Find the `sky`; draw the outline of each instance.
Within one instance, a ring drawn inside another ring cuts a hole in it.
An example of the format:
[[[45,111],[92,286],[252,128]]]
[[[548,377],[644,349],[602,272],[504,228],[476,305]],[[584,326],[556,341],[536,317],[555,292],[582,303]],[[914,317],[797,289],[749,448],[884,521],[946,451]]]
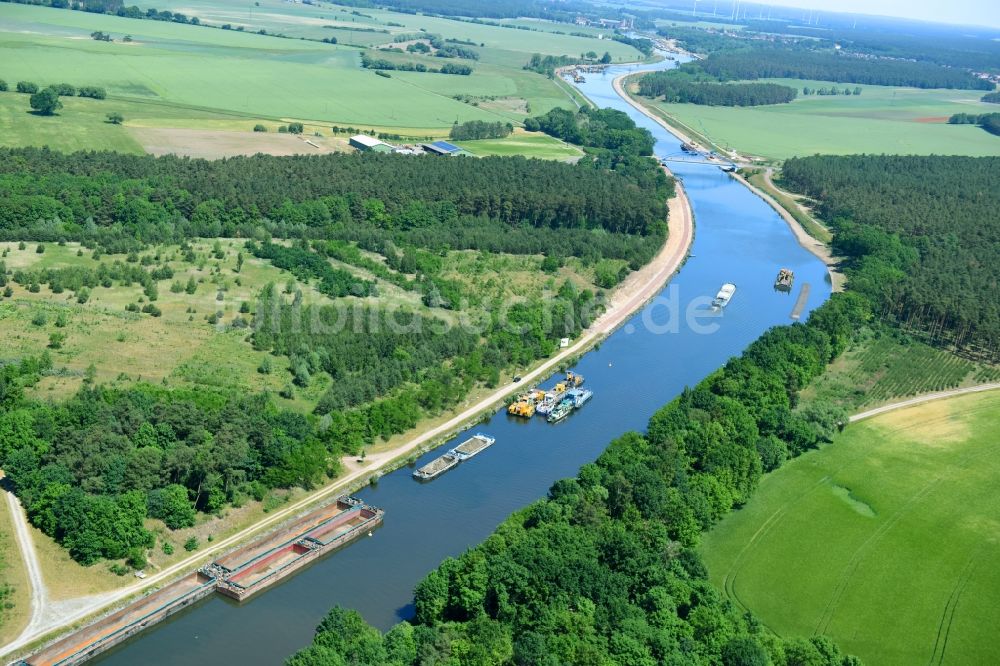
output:
[[[770,4],[840,12],[885,15],[935,22],[996,27],[1000,28],[1000,3],[996,0],[757,0]]]

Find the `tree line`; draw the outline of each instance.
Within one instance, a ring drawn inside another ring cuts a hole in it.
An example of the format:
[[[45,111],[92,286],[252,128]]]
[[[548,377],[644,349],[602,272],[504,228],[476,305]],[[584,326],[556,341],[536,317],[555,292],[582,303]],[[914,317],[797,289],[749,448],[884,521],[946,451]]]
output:
[[[751,106],[788,103],[796,98],[797,91],[789,86],[771,83],[722,83],[694,81],[684,76],[678,76],[671,72],[655,72],[641,77],[639,81],[639,94],[652,98],[661,98],[668,103],[686,103],[715,106]]]
[[[16,92],[27,94],[34,94],[44,89],[50,89],[60,96],[76,96],[95,99],[105,99],[107,94],[104,88],[96,86],[81,86],[78,88],[71,84],[65,83],[52,84],[44,87],[30,81],[17,81],[15,88]],[[9,84],[4,80],[0,78],[0,92],[5,92],[9,90]]]
[[[575,478],[554,482],[548,497],[512,515],[482,544],[445,561],[418,584],[414,594],[415,618],[397,625],[384,634],[366,624],[356,612],[334,607],[317,628],[313,643],[287,660],[288,666],[390,664],[397,666],[435,662],[535,666],[619,663],[642,666],[695,663],[854,666],[861,663],[821,635],[810,639],[778,637],[721,597],[709,581],[696,549],[700,533],[749,499],[763,472],[777,468],[787,459],[830,439],[847,419],[838,409],[822,405],[796,410],[800,390],[842,352],[872,315],[864,296],[840,294],[812,313],[808,323],[771,329],[740,356],[659,410],[650,420],[646,434],[628,433],[613,441],[596,462],[584,465]]]
[[[885,156],[816,156],[786,160],[782,173],[784,185],[819,201],[817,212],[834,230],[833,251],[847,258],[845,270],[850,288],[871,298],[879,314],[939,341],[982,350],[995,360],[1000,340],[1000,300],[996,296],[995,266],[1000,265],[1000,226],[994,223],[1000,204],[1000,190],[995,186],[1000,157]]]
[[[992,134],[1000,136],[1000,113],[975,114],[961,113],[951,115],[948,121],[949,124],[973,124],[978,125],[988,132]]]
[[[1000,92],[992,92],[984,95],[980,100],[985,103],[989,103],[1000,104]]]
[[[473,120],[458,124],[454,124],[450,130],[449,137],[454,140],[467,140],[498,139],[505,138],[513,132],[513,127],[512,123],[500,121],[492,122]]]
[[[379,71],[409,71],[425,73],[435,73],[470,76],[474,71],[471,66],[458,63],[446,63],[438,68],[429,66],[420,62],[398,62],[374,57],[367,52],[362,52],[362,67]]]

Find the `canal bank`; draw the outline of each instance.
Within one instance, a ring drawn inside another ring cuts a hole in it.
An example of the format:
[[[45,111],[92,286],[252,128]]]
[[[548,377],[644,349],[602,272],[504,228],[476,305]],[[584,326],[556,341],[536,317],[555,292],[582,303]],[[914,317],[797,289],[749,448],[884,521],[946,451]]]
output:
[[[790,323],[790,313],[801,292],[779,293],[772,288],[777,267],[786,266],[796,271],[796,283],[813,285],[804,303],[803,318],[830,295],[824,265],[799,245],[784,222],[771,208],[715,166],[679,165],[674,172],[682,179],[699,226],[689,258],[659,298],[622,322],[575,366],[596,392],[586,409],[554,427],[537,418],[527,422],[501,413],[475,428],[496,437],[496,444],[430,484],[417,483],[408,469],[399,469],[358,493],[365,502],[386,509],[387,520],[374,539],[367,539],[316,563],[240,606],[215,594],[97,660],[104,664],[242,663],[274,665],[308,642],[318,621],[333,604],[357,608],[371,623],[383,628],[411,615],[413,585],[444,558],[456,555],[487,537],[507,515],[543,495],[555,479],[575,474],[580,465],[595,459],[613,438],[630,429],[643,429],[653,411],[738,353],[770,326]],[[581,89],[597,104],[624,110],[655,133],[658,156],[678,151],[679,142],[614,94],[611,78],[640,68],[615,67],[606,75],[591,75]],[[711,298],[725,281],[740,287],[725,313],[696,326],[686,315],[703,313],[704,298]],[[417,460],[417,466],[457,445],[466,435]]]
[[[834,291],[842,291],[845,281],[844,275],[838,270],[839,262],[832,254],[828,245],[811,236],[785,207],[768,194],[755,186],[740,174],[736,172],[729,174],[774,209],[788,225],[800,244],[826,264]],[[639,112],[656,123],[683,143],[688,145],[695,143],[694,139],[672,126],[654,113],[631,94],[625,87],[625,80],[632,77],[634,72],[617,76],[612,83],[615,92]]]

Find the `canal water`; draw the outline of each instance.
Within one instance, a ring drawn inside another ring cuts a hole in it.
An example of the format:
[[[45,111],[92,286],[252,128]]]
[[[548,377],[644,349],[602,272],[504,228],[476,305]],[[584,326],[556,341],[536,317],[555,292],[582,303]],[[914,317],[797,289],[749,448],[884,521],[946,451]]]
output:
[[[812,285],[803,316],[826,300],[831,291],[824,265],[798,244],[783,220],[762,201],[714,165],[675,164],[670,167],[683,182],[695,214],[696,234],[690,258],[659,297],[580,361],[574,370],[584,375],[594,399],[563,422],[551,426],[538,416],[526,422],[500,413],[476,429],[496,437],[494,446],[429,483],[417,483],[405,466],[357,495],[386,511],[384,527],[241,605],[215,595],[95,660],[103,665],[166,664],[280,664],[289,654],[309,643],[319,619],[335,604],[356,609],[372,624],[385,629],[412,614],[412,588],[445,557],[457,555],[486,538],[505,517],[544,495],[554,480],[573,475],[582,464],[594,460],[612,439],[629,430],[642,430],[655,410],[735,356],[769,327],[787,323],[802,284]],[[589,74],[580,89],[597,104],[624,110],[657,138],[656,153],[661,156],[679,154],[679,141],[617,96],[611,84],[613,77],[630,71],[673,66],[669,61],[657,65],[612,67],[605,74]],[[699,319],[695,328],[686,321],[687,307],[710,300],[724,282],[734,282],[739,290],[721,317]],[[791,294],[776,292],[771,285],[780,266],[795,270],[795,289]],[[418,466],[440,454],[440,450],[423,455]],[[550,387],[558,376],[541,384]]]

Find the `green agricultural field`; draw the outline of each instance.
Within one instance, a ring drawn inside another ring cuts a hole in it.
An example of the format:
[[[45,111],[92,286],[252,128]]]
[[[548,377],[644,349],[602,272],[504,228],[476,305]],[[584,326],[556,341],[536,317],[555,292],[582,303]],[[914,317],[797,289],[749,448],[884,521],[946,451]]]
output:
[[[579,159],[583,154],[581,149],[544,134],[540,133],[523,133],[519,132],[505,139],[494,139],[454,142],[476,156],[498,155],[502,156],[515,155],[521,155],[543,159],[551,159],[569,161]]]
[[[695,132],[709,137],[715,144],[749,154],[774,159],[816,154],[949,154],[979,156],[1000,154],[1000,139],[975,126],[947,125],[947,118],[956,112],[983,113],[990,111],[990,105],[979,102],[982,91],[928,90],[863,85],[861,96],[801,96],[803,86],[814,88],[835,85],[828,82],[775,79],[770,81],[794,87],[801,93],[792,103],[750,108],[718,107],[656,102],[655,106],[669,114]],[[842,91],[846,84],[836,84]]]
[[[1000,623],[1000,570],[995,565],[1000,558],[1000,498],[995,491],[1000,475],[996,435],[1000,428],[1000,392],[958,397],[893,412],[848,427],[831,445],[806,454],[766,477],[747,506],[729,515],[705,537],[702,553],[714,582],[734,603],[752,610],[766,626],[783,636],[827,634],[844,649],[870,664],[995,664],[996,648],[992,627]]]
[[[531,31],[415,14],[407,14],[372,8],[345,7],[334,4],[310,5],[272,0],[263,0],[252,6],[237,0],[166,0],[149,4],[139,4],[144,9],[152,5],[161,10],[178,11],[214,25],[228,23],[235,27],[242,26],[248,31],[266,30],[295,37],[318,39],[335,36],[341,43],[369,46],[391,44],[395,35],[423,32],[438,34],[447,39],[469,40],[484,49],[484,60],[489,52],[501,52],[504,59],[516,54],[513,66],[522,67],[532,53],[559,55],[576,55],[593,50],[599,53],[607,51],[618,61],[631,61],[642,56],[632,47],[613,41],[596,39],[600,31],[540,21],[531,23],[541,32]],[[592,37],[558,34],[578,31],[591,33]]]
[[[396,72],[386,79],[360,67],[360,52],[356,48],[217,29],[4,3],[0,7],[0,75],[8,81],[31,80],[43,85],[56,82],[104,86],[113,98],[103,104],[111,112],[114,100],[133,101],[172,109],[150,115],[178,118],[190,111],[190,120],[182,126],[199,126],[200,115],[214,111],[248,118],[295,119],[373,127],[423,129],[446,128],[457,120],[521,120],[528,113],[542,113],[557,105],[573,104],[557,83],[521,68],[533,51],[576,54],[595,45],[608,45],[620,59],[633,59],[638,52],[624,45],[580,37],[546,34],[437,19],[391,14],[400,20],[427,23],[428,30],[472,37],[478,44],[490,40],[472,76]],[[22,132],[28,141],[65,131],[73,147],[105,145],[107,129],[87,121],[88,128],[53,128],[56,122]],[[271,13],[312,24],[310,17],[281,14],[292,10],[319,11],[313,7],[275,3]],[[97,29],[112,34],[115,42],[97,42],[88,36]],[[454,98],[461,95],[494,100],[492,104],[472,104]],[[58,123],[71,122],[73,108],[67,104]],[[125,138],[114,144],[136,150]],[[94,112],[94,118],[103,119],[103,108]],[[52,120],[29,116],[17,120]],[[415,31],[411,28],[393,27],[393,31]]]

